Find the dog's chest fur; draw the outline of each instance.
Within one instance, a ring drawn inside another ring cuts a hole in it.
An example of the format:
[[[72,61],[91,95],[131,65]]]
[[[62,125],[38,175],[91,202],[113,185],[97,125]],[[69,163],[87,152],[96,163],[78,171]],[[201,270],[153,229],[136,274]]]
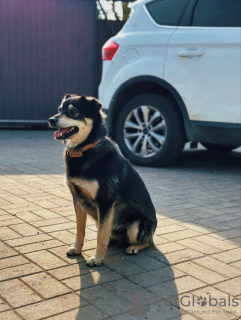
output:
[[[96,220],[98,219],[98,210],[96,202],[96,197],[99,189],[99,185],[97,180],[93,179],[94,180],[89,180],[81,178],[70,178],[66,181],[70,191],[72,193],[75,204],[76,203]]]

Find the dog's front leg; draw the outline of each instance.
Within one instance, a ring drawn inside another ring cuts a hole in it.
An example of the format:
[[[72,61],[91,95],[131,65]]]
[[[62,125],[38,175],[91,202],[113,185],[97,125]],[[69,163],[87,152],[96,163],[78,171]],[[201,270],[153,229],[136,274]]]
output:
[[[76,240],[74,246],[70,247],[67,252],[67,255],[76,255],[81,253],[83,247],[84,241],[86,224],[87,214],[85,210],[82,209],[80,205],[76,202],[75,201],[74,206],[76,214],[76,221],[77,227],[76,236]]]
[[[98,225],[97,240],[97,247],[96,251],[95,256],[93,256],[87,260],[86,264],[90,266],[98,266],[102,264],[105,257],[108,245],[110,240],[112,228],[113,218],[114,208],[109,209],[111,210],[107,210],[105,215],[101,215],[99,216],[104,216],[104,220],[99,219]]]

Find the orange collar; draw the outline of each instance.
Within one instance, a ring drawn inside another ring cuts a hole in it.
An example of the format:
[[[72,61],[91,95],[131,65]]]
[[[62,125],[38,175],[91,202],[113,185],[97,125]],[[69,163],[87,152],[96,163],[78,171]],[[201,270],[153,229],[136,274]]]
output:
[[[81,157],[83,156],[83,152],[84,152],[93,147],[97,145],[101,140],[100,138],[99,140],[94,143],[90,144],[87,145],[80,149],[71,149],[73,150],[66,148],[66,154],[70,157],[72,158]]]

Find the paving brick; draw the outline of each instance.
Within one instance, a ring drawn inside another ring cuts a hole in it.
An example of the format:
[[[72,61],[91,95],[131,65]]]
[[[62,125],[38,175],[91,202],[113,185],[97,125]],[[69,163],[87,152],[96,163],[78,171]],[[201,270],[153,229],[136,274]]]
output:
[[[210,232],[217,231],[222,231],[230,229],[232,229],[231,227],[225,224],[222,224],[218,222],[214,221],[210,220],[212,219],[207,219],[203,218],[201,219],[197,219],[196,222],[197,224],[207,228]]]
[[[5,303],[1,298],[0,301],[0,312],[5,311],[10,309],[9,305]],[[1,318],[1,312],[0,314],[0,320]]]
[[[25,258],[21,256],[13,256],[15,257],[11,257],[3,259],[0,260],[0,269],[3,269],[16,266],[29,263],[29,261]]]
[[[105,269],[97,271],[92,270],[88,273],[83,274],[81,277],[79,276],[62,280],[63,283],[70,287],[74,290],[78,290],[91,287],[108,282],[122,278],[121,275],[108,269]]]
[[[240,218],[236,217],[238,218],[235,220],[225,222],[226,225],[230,227],[237,228],[237,227],[241,227],[241,223]]]
[[[200,265],[218,273],[227,277],[232,278],[236,277],[240,275],[241,275],[241,270],[239,270],[232,266],[215,259],[211,257],[204,257],[196,259],[195,260],[194,262]]]
[[[154,233],[153,239],[154,245],[158,245],[169,242],[169,240],[168,240],[163,237],[159,236],[155,234]]]
[[[158,320],[181,319],[181,317],[182,311],[177,308],[173,306],[163,303],[159,305],[155,306],[148,307],[143,304],[141,310],[140,309],[140,303],[138,303],[138,306],[133,308],[128,311],[130,312],[115,317],[110,319],[117,320],[133,320],[137,319],[144,320]],[[142,314],[141,316],[139,315]],[[160,317],[161,314],[161,319]]]
[[[147,290],[126,279],[122,279],[114,281],[102,285],[105,289],[118,295],[122,298],[127,300],[132,303],[133,301],[134,296],[136,293],[140,294],[140,297],[143,302],[147,305],[152,305],[154,302],[155,296]]]
[[[50,201],[46,200],[32,200],[32,202],[41,207],[47,209],[49,209],[57,207],[58,205]]]
[[[41,220],[42,218],[36,215],[29,211],[23,211],[25,212],[20,212],[16,213],[16,217],[20,218],[21,220],[25,220],[25,221],[33,223],[33,222]]]
[[[97,245],[97,240],[92,240],[86,241],[85,239],[83,247],[83,251],[89,250],[92,249],[96,249]]]
[[[51,210],[52,211],[45,209],[40,209],[36,210],[32,210],[32,212],[38,216],[39,216],[45,219],[58,218],[59,218],[59,215]]]
[[[220,260],[226,263],[230,263],[235,262],[239,260],[241,260],[241,252],[240,248],[236,248],[231,250],[219,253],[212,255],[213,258]]]
[[[130,277],[128,277],[130,281],[132,281],[137,284],[145,288],[150,287],[154,285],[163,283],[185,275],[184,273],[176,269],[170,267],[167,267],[163,268],[159,269],[161,270],[156,270],[143,273],[138,275],[134,275]]]
[[[209,270],[194,263],[190,261],[182,263],[176,265],[175,267],[179,270],[180,270],[198,279],[202,279],[205,282],[209,284],[212,284],[226,280],[226,277],[222,275],[220,275],[215,272]]]
[[[143,269],[149,271],[159,269],[166,266],[164,263],[152,258],[146,254],[145,254],[144,250],[137,255],[133,256],[133,255],[130,256],[126,255],[123,260],[126,261],[130,261],[128,262],[135,264],[133,265],[137,265]]]
[[[148,287],[148,291],[152,292],[159,295],[164,298],[173,297],[179,294],[180,294],[194,290],[201,287],[205,287],[207,286],[205,283],[190,276],[185,276],[175,280],[175,284],[173,281],[169,281],[161,284],[161,287],[160,285],[156,285],[151,287]]]
[[[13,225],[10,227],[22,235],[25,236],[37,235],[38,234],[42,232],[37,229],[26,223],[20,223],[22,224]]]
[[[237,262],[230,263],[230,266],[234,266],[233,267],[241,269],[241,260],[239,261],[235,261]]]
[[[194,259],[195,259],[204,255],[203,254],[199,252],[195,251],[191,249],[185,249],[165,254],[165,257],[163,257],[163,263],[168,264],[166,265],[171,265]]]
[[[241,229],[230,229],[232,230],[227,230],[219,232],[214,233],[210,233],[209,236],[216,238],[221,240],[230,239],[237,237],[241,235]]]
[[[63,217],[59,216],[61,217],[49,219],[42,219],[38,221],[33,222],[32,225],[33,225],[38,228],[41,227],[54,225],[62,223],[70,222],[67,218]]]
[[[199,252],[206,254],[211,254],[216,253],[222,251],[222,249],[219,249],[213,246],[209,245],[205,243],[203,243],[192,238],[193,239],[189,239],[179,240],[177,243],[190,248]]]
[[[7,214],[5,211],[4,213],[6,214],[1,214],[0,217],[0,221],[11,220],[11,219],[15,219],[15,215]]]
[[[86,305],[86,302],[82,299],[73,294],[68,294],[58,297],[28,306],[24,307],[18,309],[18,313],[26,320],[36,320],[51,316],[57,314],[55,313],[60,313],[68,311],[78,307]]]
[[[118,296],[112,292],[107,291],[103,286],[97,286],[90,288],[81,290],[81,297],[82,297],[96,307],[111,316],[117,315],[130,309],[132,304],[119,296]]]
[[[36,293],[27,286],[17,279],[14,280],[11,280],[0,283],[0,291],[3,298],[14,307],[19,307],[28,304],[43,300]]]
[[[62,230],[66,230],[70,228],[74,228],[76,227],[76,223],[74,222],[68,222],[66,223],[62,223],[49,226],[41,227],[40,229],[44,231],[45,232],[50,232]]]
[[[195,237],[195,240],[199,241],[208,245],[210,245],[219,249],[223,251],[232,249],[237,248],[237,246],[229,242],[222,240],[216,239],[207,235],[203,235],[201,236]]]
[[[104,263],[105,266],[110,267],[110,268],[123,276],[130,276],[135,274],[142,273],[146,270],[139,265],[133,264],[130,260],[130,258],[126,258],[126,255],[122,255],[118,254],[119,255],[111,255],[106,257]],[[133,260],[135,259],[135,256],[132,256]]]
[[[48,251],[53,253],[59,257],[60,259],[65,261],[67,265],[79,263],[81,262],[85,262],[86,260],[86,259],[82,254],[73,256],[67,256],[66,253],[69,247],[70,246],[63,246],[59,247],[53,248],[48,249]]]
[[[186,228],[188,229],[187,231],[193,230],[201,234],[207,234],[211,232],[208,229],[201,226],[196,223],[196,221],[192,221],[191,223],[180,223],[181,226]]]
[[[155,232],[157,236],[158,235],[162,235],[167,234],[172,232],[176,232],[181,230],[185,230],[186,229],[180,226],[181,225],[174,224],[172,225],[165,226],[161,227],[158,227]]]
[[[74,243],[75,239],[74,235],[67,230],[63,230],[61,231],[57,231],[49,233],[49,237],[50,236],[61,241],[62,242],[68,245],[72,245],[70,244]]]
[[[182,314],[181,317],[179,317],[172,320],[195,320],[198,318],[195,318],[192,316],[188,314]]]
[[[22,212],[30,211],[38,209],[39,207],[28,202],[27,203],[19,205],[11,205],[6,207],[6,211],[13,215],[14,215],[18,216],[17,215]]]
[[[22,253],[26,253],[38,251],[47,249],[55,247],[62,246],[62,242],[61,242],[57,240],[50,240],[46,241],[43,241],[39,243],[35,243],[22,246],[16,247],[17,250]]]
[[[216,288],[222,291],[226,292],[231,295],[236,296],[240,295],[241,293],[241,277],[236,277],[238,278],[230,279],[228,280],[215,285]]]
[[[28,236],[15,239],[6,241],[9,245],[13,247],[25,245],[33,243],[40,243],[42,241],[49,240],[53,239],[48,235],[44,234],[39,234],[32,236]]]
[[[26,254],[26,256],[40,266],[47,270],[50,269],[56,268],[67,264],[62,260],[56,257],[52,254],[46,251],[37,251],[39,252],[34,252]]]
[[[52,316],[49,318],[47,319],[56,320],[68,320],[72,319],[81,320],[100,320],[108,318],[108,315],[94,307],[89,305],[76,309],[61,314],[55,315],[57,316]]]
[[[166,254],[172,252],[178,251],[184,249],[185,247],[181,245],[174,242],[170,242],[168,243],[167,243],[156,246],[157,250],[158,250],[163,253]]]
[[[40,271],[41,270],[39,267],[32,263],[27,263],[29,264],[18,265],[20,266],[15,266],[10,268],[2,269],[0,273],[0,281],[10,279],[16,278],[27,275],[35,273]]]
[[[175,232],[168,234],[163,234],[163,238],[164,238],[170,241],[175,241],[185,239],[191,238],[196,236],[201,235],[201,233],[193,230],[187,229],[188,230],[184,230],[176,232]]]
[[[74,277],[77,276],[79,277],[83,275],[84,274],[89,273],[92,271],[98,271],[105,269],[107,268],[103,265],[99,266],[98,269],[99,270],[96,270],[96,267],[91,267],[87,266],[85,262],[79,262],[81,263],[77,263],[67,266],[66,266],[49,271],[52,275],[60,280],[61,280]]]
[[[7,220],[2,220],[1,223],[1,227],[7,226],[11,226],[23,223],[24,222],[20,219],[19,219],[15,216],[13,220],[12,218]]]
[[[189,208],[194,208],[198,206],[199,205],[197,205],[193,203],[191,203],[185,202],[185,203],[177,205],[171,206],[171,208],[173,208],[177,210],[181,210]]]
[[[90,230],[88,227],[86,229],[85,240],[96,240],[97,238],[97,232],[95,231]],[[74,229],[74,235],[76,232],[76,226]]]
[[[36,274],[24,277],[23,280],[26,283],[32,288],[36,291],[41,294],[41,296],[47,299],[55,296],[64,294],[70,292],[70,290],[60,282],[59,282],[47,274],[45,273],[40,273]]]
[[[145,252],[145,254],[155,259],[160,261],[160,262],[168,264],[168,262],[166,258],[166,254],[172,252],[177,252],[180,250],[184,249],[186,247],[184,247],[179,244],[170,242],[162,245],[156,246],[156,248],[154,249],[147,249]]]
[[[14,250],[8,246],[1,242],[0,243],[0,258],[3,258],[13,256],[18,254],[17,251]]]
[[[0,320],[18,320],[23,319],[17,315],[14,311],[8,310],[10,311],[7,311],[0,313]]]
[[[236,245],[241,246],[241,236],[234,238],[229,240],[229,242],[230,242]]]

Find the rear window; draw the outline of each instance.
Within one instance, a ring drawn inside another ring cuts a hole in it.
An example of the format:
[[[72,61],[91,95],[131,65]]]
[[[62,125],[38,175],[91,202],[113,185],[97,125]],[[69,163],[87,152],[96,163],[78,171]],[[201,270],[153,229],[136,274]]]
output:
[[[192,26],[218,27],[241,27],[241,0],[199,0],[195,8],[192,21]]]
[[[146,4],[146,7],[151,16],[155,22],[161,25],[168,25],[173,26],[178,25],[187,5],[188,4],[190,0],[155,0]]]

